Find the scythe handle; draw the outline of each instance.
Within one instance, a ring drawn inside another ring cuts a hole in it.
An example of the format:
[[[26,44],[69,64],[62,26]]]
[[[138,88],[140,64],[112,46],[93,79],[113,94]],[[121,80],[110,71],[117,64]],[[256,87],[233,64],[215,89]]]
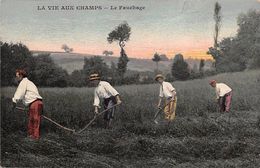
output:
[[[102,111],[102,112],[99,113],[95,115],[91,121],[83,128],[81,130],[77,131],[77,133],[81,133],[82,132],[86,129],[94,122],[96,118],[109,110],[110,110],[115,107],[121,104],[116,104],[107,109]]]
[[[75,132],[75,129],[71,129],[63,126],[55,121],[44,115],[41,115],[41,117],[42,117],[50,122],[63,129],[68,131]],[[19,107],[17,107],[15,108],[21,111],[25,111],[25,108]]]

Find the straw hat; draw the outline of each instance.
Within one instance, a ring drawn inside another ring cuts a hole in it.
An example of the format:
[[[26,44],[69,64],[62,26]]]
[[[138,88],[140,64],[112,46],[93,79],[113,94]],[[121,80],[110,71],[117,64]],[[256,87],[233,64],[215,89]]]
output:
[[[164,76],[161,74],[159,74],[155,76],[155,79],[157,82],[158,78],[164,79]]]
[[[100,78],[99,74],[95,73],[93,75],[92,73],[89,77],[90,82],[91,81],[96,80],[100,80]]]

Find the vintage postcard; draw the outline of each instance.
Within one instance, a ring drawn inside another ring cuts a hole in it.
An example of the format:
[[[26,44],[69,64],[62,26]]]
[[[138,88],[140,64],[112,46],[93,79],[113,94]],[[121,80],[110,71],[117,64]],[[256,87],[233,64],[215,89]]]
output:
[[[1,155],[0,167],[60,167],[127,168],[191,168],[195,167],[204,168],[260,168],[260,13],[260,0],[0,0],[1,96]]]

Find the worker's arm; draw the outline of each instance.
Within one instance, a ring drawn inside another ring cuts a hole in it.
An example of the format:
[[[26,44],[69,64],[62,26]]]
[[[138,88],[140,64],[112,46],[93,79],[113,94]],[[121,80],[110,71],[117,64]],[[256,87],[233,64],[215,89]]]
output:
[[[219,100],[220,96],[220,88],[217,88],[216,86],[216,100]]]
[[[161,107],[162,97],[159,97],[159,99],[157,107],[160,108],[161,108],[160,105]]]
[[[163,94],[162,85],[160,86],[159,99],[157,107],[160,108],[163,96]]]
[[[175,89],[171,91],[172,93],[172,100],[176,100],[176,93]]]
[[[99,112],[99,106],[95,106],[94,112],[96,113],[94,114],[98,114]]]
[[[13,103],[17,103],[18,101],[23,99],[25,95],[26,91],[27,83],[25,80],[22,80],[18,86],[18,87],[15,93],[13,98],[12,99]]]
[[[174,87],[169,83],[167,85],[167,89],[171,91],[172,99],[171,98],[172,101],[175,100],[176,96],[176,91]]]
[[[117,104],[121,104],[122,102],[119,95],[120,94],[116,95],[116,100]]]
[[[95,110],[94,108],[95,111],[93,112],[98,113],[99,110],[98,109],[100,108],[99,103],[100,105],[100,100],[96,91],[95,89],[94,96],[94,105],[93,103]]]

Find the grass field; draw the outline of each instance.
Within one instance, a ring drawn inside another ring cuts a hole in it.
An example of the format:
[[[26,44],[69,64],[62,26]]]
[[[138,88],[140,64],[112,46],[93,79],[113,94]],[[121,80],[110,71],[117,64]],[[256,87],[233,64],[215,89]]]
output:
[[[15,88],[1,88],[1,165],[7,167],[121,167],[176,167],[180,168],[211,167],[260,167],[260,70],[243,72],[222,74],[210,78],[181,82],[173,82],[177,91],[178,101],[176,118],[168,129],[162,118],[160,125],[155,125],[151,120],[156,110],[159,88],[157,84],[145,85],[133,85],[116,87],[122,97],[123,103],[117,110],[113,129],[103,129],[104,124],[101,116],[91,127],[79,135],[68,133],[43,120],[42,125],[42,138],[38,141],[32,141],[26,137],[26,113],[16,111],[11,113],[11,103],[10,99],[14,93]],[[92,103],[93,99],[93,88],[39,88],[40,92],[44,99],[45,108],[44,114],[65,126],[79,130],[92,119],[93,115]],[[226,83],[233,88],[233,100],[231,113],[220,114],[216,110],[214,90],[208,86],[208,80],[213,78]]]

